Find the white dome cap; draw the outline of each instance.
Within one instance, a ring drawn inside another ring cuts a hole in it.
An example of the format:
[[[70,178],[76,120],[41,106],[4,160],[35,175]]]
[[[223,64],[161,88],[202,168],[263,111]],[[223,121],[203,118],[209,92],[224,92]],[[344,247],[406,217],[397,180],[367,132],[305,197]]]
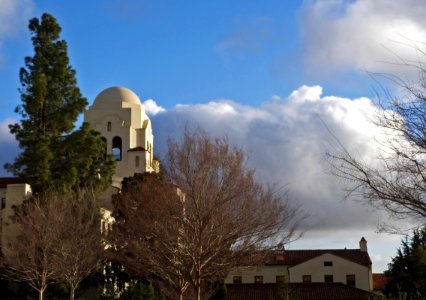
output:
[[[98,95],[93,102],[93,106],[100,108],[119,108],[127,106],[135,106],[133,105],[141,106],[141,102],[138,96],[134,92],[127,88],[123,87],[111,87],[104,90],[100,93]]]

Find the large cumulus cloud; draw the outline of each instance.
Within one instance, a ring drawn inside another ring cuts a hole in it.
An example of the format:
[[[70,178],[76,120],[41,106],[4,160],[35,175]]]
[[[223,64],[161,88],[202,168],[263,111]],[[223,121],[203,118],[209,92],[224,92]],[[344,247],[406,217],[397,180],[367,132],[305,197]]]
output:
[[[417,64],[424,59],[424,55],[418,50],[424,47],[426,32],[426,6],[423,0],[390,1],[386,0],[357,0],[353,1],[343,0],[310,0],[305,2],[300,14],[300,20],[303,43],[303,48],[306,67],[312,72],[332,72],[332,70],[340,70],[356,68],[360,70],[387,72],[405,77],[412,72],[416,73],[416,69],[401,68],[401,64]]]
[[[0,156],[0,176],[12,176],[4,170],[3,165],[6,163],[11,163],[14,159],[18,152],[18,144],[14,137],[9,130],[8,125],[16,123],[16,121],[10,118],[5,119],[0,121],[0,152],[2,153]]]
[[[274,96],[259,107],[253,107],[237,103],[227,99],[220,99],[203,104],[191,105],[177,105],[172,109],[152,115],[157,155],[164,156],[168,137],[179,139],[185,127],[194,128],[198,126],[217,136],[226,135],[230,141],[242,147],[248,154],[248,164],[255,169],[259,179],[288,189],[290,197],[295,204],[300,204],[309,217],[301,226],[318,246],[340,240],[340,247],[345,246],[351,248],[358,247],[357,242],[363,234],[366,238],[374,239],[382,244],[396,241],[383,236],[376,236],[375,231],[378,224],[387,218],[386,214],[354,201],[345,201],[344,182],[330,175],[327,171],[327,165],[324,160],[324,154],[328,151],[333,151],[340,143],[363,159],[373,161],[376,155],[377,145],[376,141],[381,132],[371,121],[378,109],[369,98],[350,99],[333,96],[323,96],[321,86],[303,86],[284,98]],[[377,262],[382,260],[382,265],[376,265],[376,269],[384,269],[387,261],[375,252]],[[390,247],[390,256],[396,247]],[[307,238],[301,242],[306,244]],[[310,244],[311,249],[316,244]]]

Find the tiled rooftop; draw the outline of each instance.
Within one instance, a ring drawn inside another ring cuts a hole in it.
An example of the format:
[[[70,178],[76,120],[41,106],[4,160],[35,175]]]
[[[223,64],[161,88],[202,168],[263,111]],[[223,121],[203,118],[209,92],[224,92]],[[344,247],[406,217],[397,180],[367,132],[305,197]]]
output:
[[[259,251],[253,254],[241,258],[239,265],[256,265],[260,264],[271,265],[281,265],[294,266],[319,256],[329,253],[348,260],[365,266],[370,266],[372,263],[368,253],[360,250],[361,249],[320,249],[318,250],[292,250],[270,251]]]
[[[283,293],[288,293],[289,299],[308,300],[366,300],[371,294],[363,290],[347,286],[341,283],[308,283],[310,284],[301,283],[299,284],[290,284],[287,286],[281,286],[277,284],[227,284],[227,295],[226,300],[262,300],[266,299],[271,300],[275,300],[282,299]]]
[[[284,263],[291,266],[296,265],[319,256],[324,254],[329,253],[362,265],[368,266],[372,264],[371,260],[367,252],[362,251],[359,249],[323,249],[319,250],[284,250]]]
[[[141,151],[146,151],[146,149],[140,146],[134,148],[132,148],[128,150],[128,152]]]
[[[384,273],[373,273],[373,289],[379,291],[383,291],[385,288],[387,284],[388,280]]]
[[[10,184],[24,183],[25,182],[21,179],[16,177],[0,177],[0,188],[6,188],[7,185]]]

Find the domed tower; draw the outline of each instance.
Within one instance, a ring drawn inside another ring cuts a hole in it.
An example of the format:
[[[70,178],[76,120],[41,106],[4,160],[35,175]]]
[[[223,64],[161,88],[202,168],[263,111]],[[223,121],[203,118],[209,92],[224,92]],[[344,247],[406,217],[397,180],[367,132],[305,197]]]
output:
[[[153,172],[158,171],[158,165],[153,159],[153,136],[151,123],[137,95],[129,89],[122,87],[111,87],[102,91],[95,99],[93,103],[85,113],[84,116],[85,121],[91,124],[92,128],[100,132],[106,144],[106,153],[111,154],[115,157],[117,162],[115,174],[112,179],[112,185],[121,189],[121,182],[124,177],[132,176],[136,173]]]

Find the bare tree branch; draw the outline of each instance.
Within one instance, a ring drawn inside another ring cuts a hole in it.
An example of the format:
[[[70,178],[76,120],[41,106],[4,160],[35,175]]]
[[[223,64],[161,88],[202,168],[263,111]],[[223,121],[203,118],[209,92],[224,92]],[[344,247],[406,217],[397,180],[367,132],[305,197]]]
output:
[[[190,285],[195,293],[196,299],[200,299],[208,284],[216,278],[224,277],[240,256],[250,249],[270,248],[286,241],[293,235],[298,219],[298,211],[290,206],[286,198],[274,192],[273,188],[265,188],[255,180],[254,171],[245,169],[245,154],[241,149],[231,146],[226,139],[213,139],[200,129],[193,132],[186,130],[182,143],[170,140],[165,179],[155,182],[146,178],[130,190],[125,190],[116,200],[117,220],[123,219],[122,226],[118,221],[115,229],[129,234],[129,239],[120,243],[134,258],[140,261],[145,270],[153,273],[166,280],[179,291],[180,300]]]

